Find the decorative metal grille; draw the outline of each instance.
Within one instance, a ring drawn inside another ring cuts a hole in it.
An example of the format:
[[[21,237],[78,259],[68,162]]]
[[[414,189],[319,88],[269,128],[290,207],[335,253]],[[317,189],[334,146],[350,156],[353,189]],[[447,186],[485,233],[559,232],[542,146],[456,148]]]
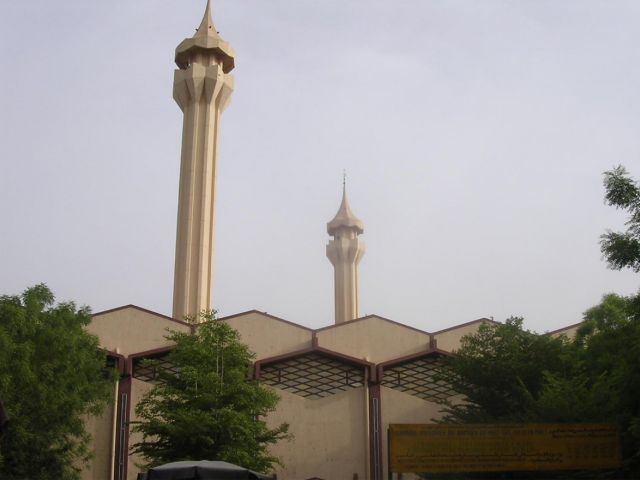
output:
[[[412,361],[394,366],[384,370],[382,385],[397,390],[416,396],[425,400],[435,401],[445,399],[456,394],[447,382],[433,378],[444,368],[442,360],[438,357],[425,357]]]
[[[152,358],[156,364],[152,365],[145,364],[147,360],[151,360],[146,358],[138,358],[134,360],[133,369],[133,377],[139,380],[154,384],[159,383],[158,375],[160,371],[167,370],[171,371],[173,373],[178,373],[178,368],[168,361],[168,355],[166,354],[162,356]]]
[[[349,389],[363,386],[363,369],[342,363],[337,360],[314,353],[310,353],[304,356],[264,366],[261,371],[261,381],[272,386],[301,396],[310,399],[319,399]]]

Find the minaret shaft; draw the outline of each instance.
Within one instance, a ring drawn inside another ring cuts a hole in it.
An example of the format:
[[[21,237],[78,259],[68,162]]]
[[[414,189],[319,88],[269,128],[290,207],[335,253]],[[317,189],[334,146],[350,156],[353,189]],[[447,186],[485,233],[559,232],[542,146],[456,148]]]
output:
[[[183,132],[182,160],[181,164],[176,253],[174,302],[174,316],[181,318],[187,314],[195,314],[204,309],[211,308],[211,282],[214,241],[215,189],[217,151],[216,147],[219,113],[214,105],[208,105],[203,100],[188,106],[185,112]]]
[[[233,77],[227,73],[233,66],[233,52],[212,27],[209,3],[202,24],[195,36],[182,42],[176,50],[176,62],[180,68],[175,71],[174,78],[173,96],[183,113],[183,123],[176,244],[173,308],[173,318],[195,317],[202,311],[212,309],[212,281],[215,228],[216,169],[218,149],[218,138],[220,115],[229,103],[233,87]]]
[[[350,239],[337,237],[333,240],[330,240],[327,246],[327,255],[334,268],[335,323],[342,323],[359,317],[358,269],[358,265],[365,251],[364,243],[356,237]]]

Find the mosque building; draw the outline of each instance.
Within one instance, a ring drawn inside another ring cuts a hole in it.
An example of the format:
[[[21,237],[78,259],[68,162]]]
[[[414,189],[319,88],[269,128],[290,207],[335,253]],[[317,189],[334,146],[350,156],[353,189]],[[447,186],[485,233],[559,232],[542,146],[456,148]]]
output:
[[[358,265],[364,254],[364,224],[351,210],[344,187],[341,204],[334,218],[326,225],[330,237],[325,252],[334,269],[335,297],[335,323],[316,330],[255,310],[221,318],[238,331],[243,342],[256,354],[254,377],[275,389],[281,398],[276,411],[266,420],[274,425],[287,422],[295,439],[282,442],[271,449],[284,465],[276,470],[278,480],[380,480],[387,478],[387,428],[391,423],[432,423],[440,414],[439,401],[456,394],[447,385],[433,378],[443,359],[458,348],[462,336],[475,331],[481,323],[492,321],[482,318],[432,333],[374,315],[358,317]],[[140,439],[130,431],[130,422],[135,420],[135,406],[154,383],[155,373],[142,361],[151,358],[162,360],[172,348],[166,337],[168,329],[187,333],[198,327],[182,320],[212,307],[212,286],[216,171],[221,115],[232,99],[235,54],[229,43],[222,39],[213,24],[209,0],[201,23],[194,36],[181,42],[176,49],[173,97],[183,114],[183,125],[177,227],[173,309],[172,318],[131,304],[94,314],[88,330],[98,337],[111,363],[121,372],[111,404],[101,416],[86,420],[94,441],[95,457],[83,473],[83,480],[135,480],[140,460],[128,452],[131,445]],[[556,332],[571,334],[573,326]]]

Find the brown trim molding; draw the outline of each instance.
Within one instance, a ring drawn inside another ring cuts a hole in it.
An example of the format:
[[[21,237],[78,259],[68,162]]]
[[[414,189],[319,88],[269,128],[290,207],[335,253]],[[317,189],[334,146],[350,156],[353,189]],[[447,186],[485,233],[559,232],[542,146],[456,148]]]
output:
[[[429,335],[429,332],[392,320],[386,318],[378,315],[372,314],[352,320],[338,324],[331,325],[314,330],[318,332],[336,328],[338,328],[374,318],[402,327],[406,329],[412,330],[416,332],[424,334]]]
[[[223,321],[227,321],[239,317],[254,313],[264,316],[277,321],[285,323],[291,326],[296,327],[308,331],[313,331],[313,329],[281,318],[264,312],[253,309],[243,312],[219,318],[216,320]]]
[[[170,317],[151,310],[140,307],[132,304],[127,304],[129,305],[125,305],[102,311],[92,314],[92,317],[95,317],[111,313],[129,308],[144,312],[161,318],[167,320],[178,323],[182,325],[190,326],[191,324],[187,322]]]
[[[376,383],[369,385],[369,428],[370,468],[371,480],[383,480],[382,438],[381,401],[380,384]]]
[[[174,347],[174,345],[169,346],[161,347],[149,350],[130,354],[128,358],[131,360],[134,360],[140,358],[151,358],[161,356],[170,352]]]
[[[474,320],[443,329],[432,333],[433,335],[437,335],[468,326],[472,325],[476,323],[492,323],[498,325],[502,323],[491,319],[485,318],[481,318]]]
[[[429,350],[397,358],[381,363],[376,366],[377,374],[377,381],[382,382],[384,375],[384,370],[395,366],[423,358],[433,356],[442,356],[451,357],[455,355],[449,352],[435,348],[430,348]]]
[[[555,330],[546,332],[545,334],[548,335],[560,334],[566,331],[567,330],[578,327],[584,323],[586,322],[582,321],[581,322],[575,323]]]
[[[131,407],[131,403],[132,377],[131,378],[132,363],[131,359],[127,359],[125,363],[125,370],[123,375],[118,382],[116,424],[116,436],[114,462],[113,468],[114,476],[114,480],[127,480],[129,452],[129,427]]]
[[[371,381],[376,381],[376,365],[373,363],[320,347],[316,345],[308,348],[285,354],[264,359],[259,360],[254,363],[254,379],[259,380],[262,367],[271,364],[304,356],[311,353],[315,353],[345,363],[355,366],[369,369],[369,373]]]

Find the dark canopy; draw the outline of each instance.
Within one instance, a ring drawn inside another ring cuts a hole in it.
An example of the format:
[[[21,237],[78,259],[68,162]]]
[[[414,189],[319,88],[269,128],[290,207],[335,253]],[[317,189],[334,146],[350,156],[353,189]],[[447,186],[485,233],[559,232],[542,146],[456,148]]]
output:
[[[2,400],[0,400],[0,433],[2,433],[5,429],[6,428],[9,421],[4,406],[2,402]]]
[[[236,465],[220,461],[179,461],[151,468],[147,473],[142,473],[138,475],[138,480],[270,480],[272,477],[257,473]]]

